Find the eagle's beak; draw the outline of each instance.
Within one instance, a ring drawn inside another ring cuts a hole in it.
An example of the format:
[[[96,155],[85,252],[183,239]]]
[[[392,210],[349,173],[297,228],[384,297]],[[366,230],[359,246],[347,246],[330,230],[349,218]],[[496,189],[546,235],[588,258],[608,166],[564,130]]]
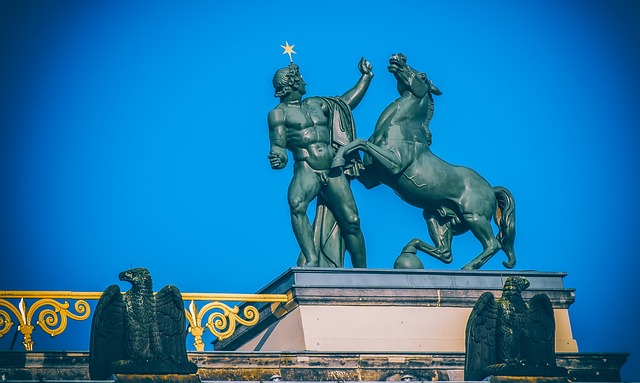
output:
[[[132,277],[129,271],[124,271],[120,273],[119,274],[119,279],[122,281],[126,281],[128,282],[132,280]]]

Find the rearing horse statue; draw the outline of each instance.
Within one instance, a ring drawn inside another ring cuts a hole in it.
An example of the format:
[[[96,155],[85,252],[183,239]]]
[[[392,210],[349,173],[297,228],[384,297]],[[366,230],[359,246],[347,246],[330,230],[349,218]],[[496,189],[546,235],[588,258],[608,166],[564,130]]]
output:
[[[408,66],[404,54],[391,55],[388,70],[397,78],[397,88],[400,96],[383,111],[369,140],[357,139],[341,148],[336,155],[333,166],[342,167],[344,157],[355,151],[362,151],[365,170],[360,181],[369,189],[382,183],[390,187],[407,203],[422,209],[433,245],[416,238],[412,239],[403,249],[395,264],[395,268],[409,268],[424,267],[415,255],[418,249],[446,263],[452,263],[451,245],[453,236],[469,231],[481,242],[483,249],[479,255],[463,267],[463,271],[478,269],[502,248],[508,258],[503,264],[507,268],[515,267],[516,260],[514,251],[515,227],[515,203],[511,194],[505,187],[493,187],[481,176],[470,168],[449,164],[430,151],[431,137],[429,123],[433,115],[433,95],[441,95],[440,90],[422,73]],[[490,222],[493,217],[499,231],[496,237]]]

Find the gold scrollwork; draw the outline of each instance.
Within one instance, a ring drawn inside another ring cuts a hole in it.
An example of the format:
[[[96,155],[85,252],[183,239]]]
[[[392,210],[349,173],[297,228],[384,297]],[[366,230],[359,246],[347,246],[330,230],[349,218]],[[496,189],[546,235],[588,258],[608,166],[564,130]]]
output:
[[[25,349],[31,351],[34,345],[31,335],[36,328],[31,322],[37,313],[37,320],[35,324],[52,337],[59,335],[66,330],[69,318],[78,321],[86,320],[91,315],[91,310],[87,300],[98,300],[103,293],[97,292],[40,291],[0,291],[0,338],[7,334],[16,323],[11,319],[15,317],[17,321],[17,329],[22,335]],[[234,332],[238,323],[247,326],[255,325],[259,319],[258,310],[252,306],[246,306],[240,316],[238,307],[231,308],[220,301],[244,302],[266,302],[275,305],[289,301],[290,297],[283,294],[220,294],[198,293],[182,293],[183,299],[191,302],[189,309],[185,309],[186,317],[189,322],[189,331],[195,339],[194,347],[199,351],[203,351],[205,346],[202,340],[202,335],[207,329],[220,340],[230,337]],[[195,301],[212,301],[199,310],[195,303]],[[206,313],[216,309],[209,316],[203,325],[203,319]],[[71,311],[69,302],[65,299],[74,300],[73,311]],[[31,307],[27,307],[26,299],[33,300]],[[6,299],[19,299],[17,305]]]
[[[75,301],[74,308],[78,314],[74,314],[68,310],[70,305],[66,300],[63,304],[51,299],[44,299],[34,303],[29,311],[30,318],[36,310],[46,305],[50,305],[53,307],[41,310],[39,314],[37,323],[42,329],[46,333],[53,337],[59,335],[66,329],[68,318],[79,321],[87,319],[90,314],[90,308],[87,302],[83,300]]]
[[[6,335],[10,330],[14,324],[11,320],[10,314],[4,310],[0,309],[0,337]],[[20,318],[20,313],[16,307],[8,301],[4,300],[5,299],[0,299],[0,307],[8,308],[16,318]]]
[[[7,308],[18,319],[18,330],[23,336],[23,344],[26,350],[32,351],[34,344],[31,335],[34,329],[32,322],[33,317],[37,310],[40,310],[36,324],[46,333],[53,337],[58,335],[65,331],[67,324],[69,318],[80,321],[88,318],[90,314],[90,308],[87,302],[83,300],[75,301],[74,308],[77,314],[75,314],[69,311],[70,304],[66,301],[62,303],[49,298],[37,300],[28,310],[24,298],[21,298],[17,307],[7,300],[0,299],[0,306]],[[11,328],[13,324],[9,315],[6,311],[0,309],[0,336],[5,335]]]
[[[208,303],[199,311],[194,301],[190,301],[189,310],[186,310],[189,323],[189,332],[195,337],[194,347],[199,351],[204,351],[204,344],[202,341],[202,335],[205,329],[202,325],[202,321],[206,313],[212,310],[219,310],[210,313],[204,326],[215,336],[220,340],[228,338],[234,333],[238,323],[247,326],[253,326],[259,321],[259,311],[253,306],[244,306],[242,316],[238,314],[240,310],[238,306],[232,308],[225,304],[217,301]]]

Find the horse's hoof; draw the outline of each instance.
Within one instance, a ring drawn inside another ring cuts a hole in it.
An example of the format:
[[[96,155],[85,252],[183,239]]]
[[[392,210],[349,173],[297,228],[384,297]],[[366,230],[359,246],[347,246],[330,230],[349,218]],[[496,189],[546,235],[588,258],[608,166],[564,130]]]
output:
[[[503,261],[502,263],[505,268],[509,268],[510,269],[514,267],[516,263],[516,261],[515,260],[512,260],[508,261]]]

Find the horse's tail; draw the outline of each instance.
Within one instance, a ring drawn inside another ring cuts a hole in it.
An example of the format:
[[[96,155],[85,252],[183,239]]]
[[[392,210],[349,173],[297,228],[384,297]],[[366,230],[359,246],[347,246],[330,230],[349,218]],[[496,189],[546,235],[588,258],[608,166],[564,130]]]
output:
[[[515,202],[513,196],[509,190],[501,186],[493,187],[497,203],[497,207],[494,216],[494,221],[499,229],[498,233],[496,237],[502,246],[502,250],[507,254],[508,260],[502,264],[508,268],[513,268],[516,263],[516,258],[514,250],[515,234],[516,236],[515,225]]]

